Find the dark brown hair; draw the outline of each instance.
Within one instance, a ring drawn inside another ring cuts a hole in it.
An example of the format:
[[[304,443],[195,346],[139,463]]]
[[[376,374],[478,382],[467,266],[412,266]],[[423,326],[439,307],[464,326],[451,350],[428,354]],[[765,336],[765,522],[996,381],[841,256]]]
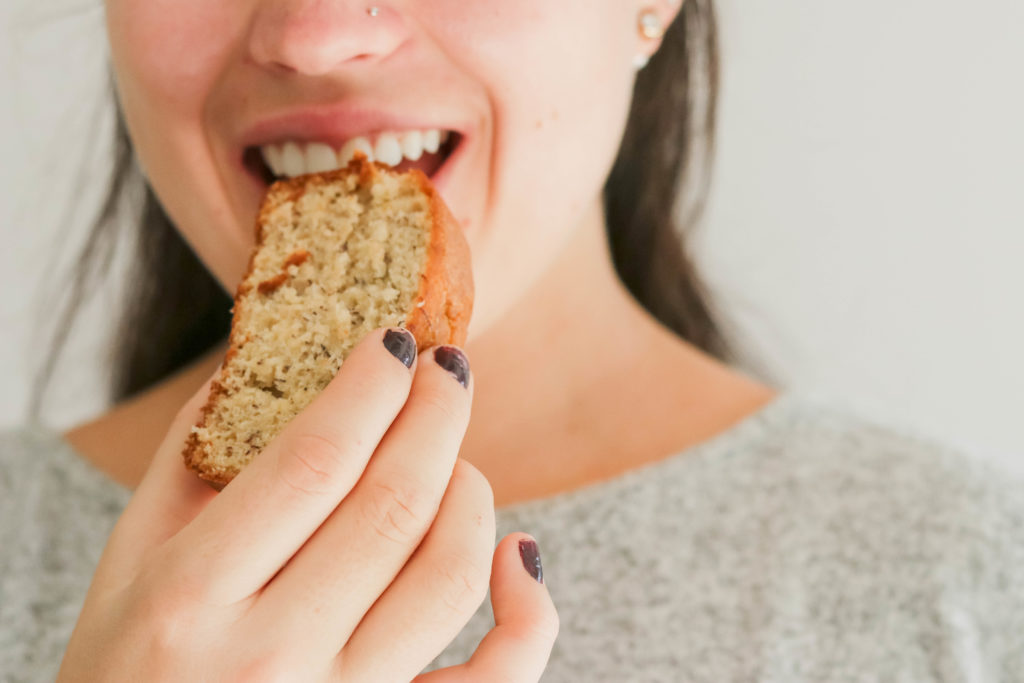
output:
[[[657,319],[684,339],[720,359],[729,360],[730,350],[699,277],[685,247],[685,232],[697,222],[708,185],[718,82],[718,45],[713,0],[687,0],[666,32],[660,50],[638,75],[630,114],[619,153],[603,191],[608,234],[615,267],[627,288]],[[136,167],[126,127],[118,117],[115,153],[108,193],[74,269],[49,356],[40,371],[32,413],[38,415],[44,393],[86,291],[107,269],[120,226],[129,225],[137,231],[130,286],[113,343],[111,385],[114,400],[124,399],[160,381],[223,339],[229,330],[231,299],[175,229]],[[132,192],[141,196],[141,207],[132,211]],[[684,185],[693,202],[677,200]],[[126,211],[136,214],[130,222],[123,219]]]

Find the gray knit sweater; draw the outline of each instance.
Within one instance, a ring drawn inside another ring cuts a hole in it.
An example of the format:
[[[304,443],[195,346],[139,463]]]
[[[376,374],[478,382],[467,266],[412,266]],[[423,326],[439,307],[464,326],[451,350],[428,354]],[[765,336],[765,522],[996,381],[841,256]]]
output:
[[[805,397],[786,395],[713,440],[615,479],[571,492],[498,510],[498,535],[521,529],[538,537],[548,583],[563,624],[543,681],[1024,681],[1024,484],[971,458],[894,428],[882,426]],[[130,494],[79,459],[55,433],[33,427],[0,437],[0,670],[8,681],[53,679],[106,537]],[[486,601],[457,640],[434,662],[434,667],[464,661],[493,621]]]

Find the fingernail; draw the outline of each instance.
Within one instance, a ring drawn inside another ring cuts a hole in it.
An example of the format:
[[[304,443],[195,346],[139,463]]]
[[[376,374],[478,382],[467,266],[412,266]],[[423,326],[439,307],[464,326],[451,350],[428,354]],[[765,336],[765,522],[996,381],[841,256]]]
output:
[[[539,583],[544,583],[543,578],[543,571],[538,547],[536,541],[529,539],[523,539],[518,542],[519,551],[524,567],[529,574],[533,578]]]
[[[387,329],[383,338],[383,343],[386,349],[394,356],[404,364],[407,368],[411,368],[416,357],[416,343],[412,334],[406,330],[399,328]]]
[[[468,360],[461,350],[455,347],[449,346],[439,346],[434,353],[434,358],[438,365],[453,375],[458,382],[464,387],[468,387],[470,373]]]

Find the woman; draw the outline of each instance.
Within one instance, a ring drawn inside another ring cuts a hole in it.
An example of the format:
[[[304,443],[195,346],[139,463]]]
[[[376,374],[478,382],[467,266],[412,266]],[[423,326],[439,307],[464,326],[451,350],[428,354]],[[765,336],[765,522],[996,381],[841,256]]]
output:
[[[264,0],[232,3],[107,1],[108,30],[122,114],[151,189],[142,235],[160,246],[144,264],[152,288],[138,290],[118,362],[122,405],[61,438],[36,428],[5,441],[5,578],[13,621],[4,636],[5,665],[22,677],[61,666],[62,680],[400,680],[440,681],[631,680],[996,680],[1024,672],[1024,583],[1014,570],[1024,562],[1022,489],[933,444],[776,390],[727,366],[725,344],[672,226],[678,178],[698,156],[715,69],[711,2],[383,0],[377,3]],[[180,463],[180,448],[222,353],[224,297],[241,277],[251,246],[250,227],[268,174],[292,175],[332,164],[355,139],[384,159],[387,136],[415,147],[416,134],[449,142],[414,162],[430,174],[465,229],[472,250],[477,299],[467,349],[423,352],[412,369],[396,361],[381,329],[362,342],[326,391],[235,481],[218,494],[196,480]],[[529,532],[543,541],[545,570]]]

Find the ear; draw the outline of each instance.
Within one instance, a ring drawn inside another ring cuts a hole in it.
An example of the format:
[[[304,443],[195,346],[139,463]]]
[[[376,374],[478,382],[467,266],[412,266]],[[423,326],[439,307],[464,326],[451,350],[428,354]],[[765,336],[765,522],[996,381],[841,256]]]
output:
[[[685,0],[646,0],[637,4],[636,24],[637,46],[635,61],[637,68],[642,68],[657,51],[661,45],[663,36],[669,25],[673,22],[680,11]]]

